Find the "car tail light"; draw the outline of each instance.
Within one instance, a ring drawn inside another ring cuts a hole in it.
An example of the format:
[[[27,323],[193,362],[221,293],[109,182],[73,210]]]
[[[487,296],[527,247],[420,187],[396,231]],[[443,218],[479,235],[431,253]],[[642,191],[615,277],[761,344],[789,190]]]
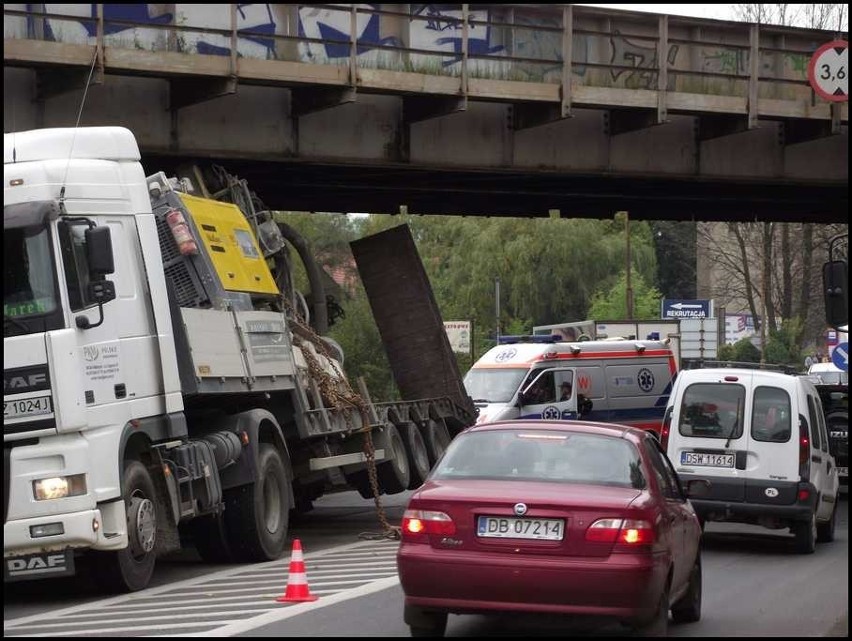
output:
[[[406,510],[403,515],[401,528],[403,539],[408,541],[425,540],[429,535],[450,536],[456,534],[456,526],[450,516],[443,512],[423,510]]]
[[[634,548],[638,546],[647,546],[653,543],[655,539],[655,532],[651,523],[645,520],[623,519],[614,518],[612,519],[600,519],[594,522],[586,531],[585,539],[591,542],[614,543],[621,547]]]

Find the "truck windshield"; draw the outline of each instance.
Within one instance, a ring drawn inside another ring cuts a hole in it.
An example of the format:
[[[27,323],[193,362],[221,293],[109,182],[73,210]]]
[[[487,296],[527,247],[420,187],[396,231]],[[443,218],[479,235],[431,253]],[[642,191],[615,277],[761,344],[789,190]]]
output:
[[[527,372],[525,368],[497,368],[491,369],[480,368],[469,370],[464,379],[464,385],[469,396],[476,402],[502,403],[509,402],[518,388]]]
[[[4,254],[4,335],[15,335],[48,329],[44,318],[55,315],[59,307],[56,287],[55,266],[51,245],[51,239],[48,224],[34,224],[18,227],[4,228],[3,238]]]

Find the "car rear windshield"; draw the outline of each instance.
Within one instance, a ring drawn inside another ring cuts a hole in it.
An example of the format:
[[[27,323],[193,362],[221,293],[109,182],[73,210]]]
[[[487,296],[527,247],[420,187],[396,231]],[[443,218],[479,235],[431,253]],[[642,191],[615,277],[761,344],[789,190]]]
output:
[[[745,389],[742,385],[727,383],[694,383],[685,390],[680,408],[678,429],[681,435],[689,437],[736,439],[743,434]]]
[[[432,479],[456,479],[460,478],[545,481],[557,483],[577,483],[644,488],[645,484],[638,451],[632,443],[618,437],[567,432],[530,430],[494,430],[462,433],[454,440],[446,454],[433,472]]]

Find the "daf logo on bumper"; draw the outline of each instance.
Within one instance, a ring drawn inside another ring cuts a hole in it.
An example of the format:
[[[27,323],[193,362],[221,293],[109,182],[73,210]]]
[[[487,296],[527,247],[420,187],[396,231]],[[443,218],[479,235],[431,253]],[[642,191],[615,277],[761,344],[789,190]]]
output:
[[[513,509],[514,509],[515,514],[519,516],[523,516],[527,511],[527,506],[523,503],[519,503],[515,504]]]

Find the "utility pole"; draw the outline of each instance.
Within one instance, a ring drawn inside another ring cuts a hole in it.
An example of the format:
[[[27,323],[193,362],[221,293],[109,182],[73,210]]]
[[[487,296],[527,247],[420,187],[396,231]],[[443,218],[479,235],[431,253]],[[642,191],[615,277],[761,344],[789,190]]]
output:
[[[500,331],[500,279],[498,276],[495,280],[495,303],[496,329],[495,340],[499,345]]]
[[[625,257],[626,277],[626,306],[627,320],[631,320],[634,318],[633,303],[633,292],[631,282],[631,267],[630,244],[629,212],[623,211],[625,223],[626,253]]]

